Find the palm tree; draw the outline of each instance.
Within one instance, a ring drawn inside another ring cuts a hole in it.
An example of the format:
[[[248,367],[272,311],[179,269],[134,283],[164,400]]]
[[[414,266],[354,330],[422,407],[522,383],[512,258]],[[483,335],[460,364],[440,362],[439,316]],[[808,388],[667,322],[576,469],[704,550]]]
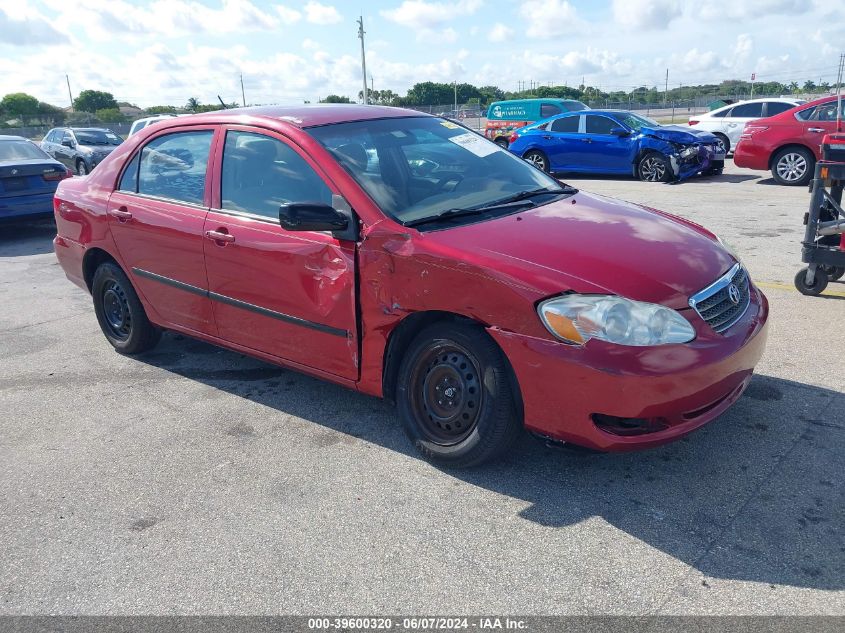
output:
[[[200,105],[199,100],[193,97],[188,99],[186,105],[186,109],[194,113]]]

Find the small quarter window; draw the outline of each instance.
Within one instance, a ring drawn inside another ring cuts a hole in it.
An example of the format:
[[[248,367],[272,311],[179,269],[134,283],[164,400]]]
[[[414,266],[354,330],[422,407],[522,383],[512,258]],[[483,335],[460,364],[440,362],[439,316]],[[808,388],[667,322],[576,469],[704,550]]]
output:
[[[140,153],[137,152],[125,170],[121,178],[118,189],[125,192],[137,193],[138,189],[138,169]]]

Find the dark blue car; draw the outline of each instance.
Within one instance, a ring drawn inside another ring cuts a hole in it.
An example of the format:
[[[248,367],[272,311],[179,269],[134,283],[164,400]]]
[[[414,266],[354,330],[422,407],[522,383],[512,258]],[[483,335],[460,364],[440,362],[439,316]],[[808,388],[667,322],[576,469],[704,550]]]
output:
[[[53,216],[53,197],[59,181],[73,175],[63,164],[50,157],[34,143],[22,137],[14,136],[0,135],[0,222]]]
[[[629,111],[615,110],[590,110],[561,114],[538,122],[520,129],[511,136],[509,150],[547,172],[632,175],[646,181],[668,181],[685,179],[698,174],[722,173],[725,155],[714,134],[680,126],[663,126],[652,120]]]

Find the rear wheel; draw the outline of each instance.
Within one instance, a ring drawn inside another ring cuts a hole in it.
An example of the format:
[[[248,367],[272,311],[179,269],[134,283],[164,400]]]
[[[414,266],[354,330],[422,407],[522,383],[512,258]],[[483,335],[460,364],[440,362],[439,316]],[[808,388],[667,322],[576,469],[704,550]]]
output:
[[[106,338],[117,351],[124,354],[135,354],[144,352],[155,347],[161,337],[161,330],[150,323],[139,299],[126,274],[115,263],[107,262],[100,265],[95,272],[92,284],[92,294],[96,316]]]
[[[728,154],[731,148],[731,144],[729,139],[726,135],[719,133],[714,134],[717,138],[717,144],[724,153],[726,155]]]
[[[828,278],[827,274],[822,267],[817,267],[814,276],[813,284],[807,284],[806,278],[807,268],[803,269],[797,273],[794,280],[795,286],[802,294],[810,296],[816,296],[823,292],[828,284]]]
[[[429,460],[446,466],[463,467],[475,466],[500,455],[509,448],[522,428],[506,360],[495,342],[480,328],[471,324],[450,322],[434,324],[418,334],[404,355],[399,371],[397,387],[397,407],[404,430],[419,451]]]
[[[545,172],[549,174],[550,168],[548,158],[542,151],[536,150],[529,150],[523,157],[526,161]]]
[[[781,149],[774,157],[772,163],[772,174],[775,181],[783,185],[799,186],[806,185],[814,175],[815,157],[808,149],[797,147]]]
[[[673,174],[671,166],[668,160],[664,155],[654,152],[650,152],[643,156],[638,165],[637,173],[640,180],[652,182],[666,182],[670,180]]]
[[[495,139],[494,140],[495,143],[505,149],[507,149],[509,145],[508,141],[505,137],[501,136],[500,136]]]

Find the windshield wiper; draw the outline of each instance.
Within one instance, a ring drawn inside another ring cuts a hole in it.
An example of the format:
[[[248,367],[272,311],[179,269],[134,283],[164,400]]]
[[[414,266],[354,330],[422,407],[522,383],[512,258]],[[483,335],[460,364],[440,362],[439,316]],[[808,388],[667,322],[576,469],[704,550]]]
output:
[[[471,208],[452,208],[437,213],[431,216],[427,216],[404,222],[404,225],[412,227],[435,222],[447,219],[482,214],[487,209]]]

